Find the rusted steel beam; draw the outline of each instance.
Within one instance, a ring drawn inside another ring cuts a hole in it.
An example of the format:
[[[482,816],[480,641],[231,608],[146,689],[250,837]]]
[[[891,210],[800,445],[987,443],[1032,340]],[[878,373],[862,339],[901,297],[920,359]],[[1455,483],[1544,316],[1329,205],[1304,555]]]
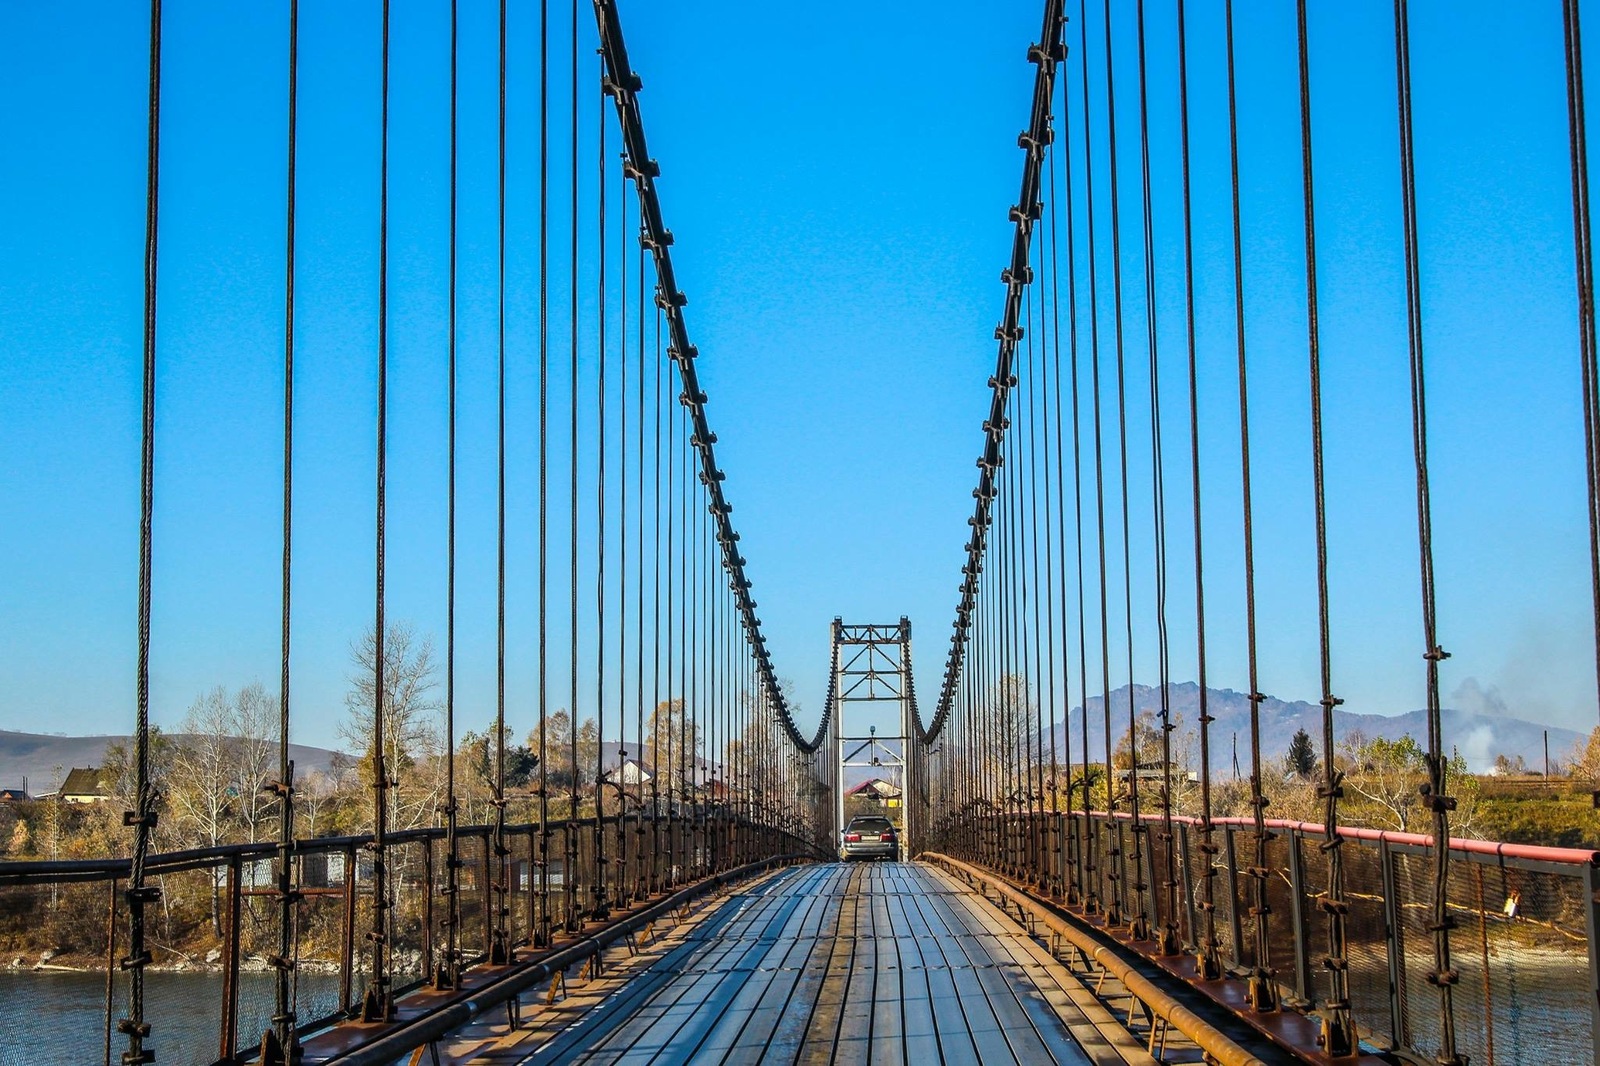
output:
[[[920,855],[922,859],[939,863],[973,881],[981,883],[1012,903],[1033,913],[1041,923],[1073,945],[1115,977],[1138,999],[1169,1024],[1191,1039],[1209,1056],[1223,1066],[1268,1066],[1265,1061],[1191,1010],[1087,931],[1062,917],[1036,897],[988,871],[943,854],[930,852]]]

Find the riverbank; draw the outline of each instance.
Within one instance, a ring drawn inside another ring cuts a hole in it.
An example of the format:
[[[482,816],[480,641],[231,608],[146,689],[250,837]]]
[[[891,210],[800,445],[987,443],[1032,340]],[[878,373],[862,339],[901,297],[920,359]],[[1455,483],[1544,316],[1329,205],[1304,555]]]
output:
[[[0,967],[0,971],[16,974],[31,973],[106,974],[106,959],[68,953],[54,954],[47,953],[31,961],[23,955],[11,954]],[[152,963],[145,970],[150,973],[201,974],[222,974],[225,969],[220,950],[214,949],[201,958],[184,957],[179,959]],[[338,974],[341,966],[335,959],[301,959],[296,966],[301,973]],[[251,955],[241,958],[239,968],[241,973],[267,973],[273,969],[264,957]]]

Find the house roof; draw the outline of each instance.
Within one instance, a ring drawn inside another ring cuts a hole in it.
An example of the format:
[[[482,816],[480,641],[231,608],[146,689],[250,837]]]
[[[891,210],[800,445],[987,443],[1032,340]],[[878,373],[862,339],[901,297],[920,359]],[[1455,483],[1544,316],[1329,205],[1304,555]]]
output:
[[[614,767],[605,772],[605,781],[615,784],[619,779],[622,784],[633,785],[651,782],[655,776],[636,760],[628,757],[619,769]]]
[[[888,781],[874,778],[866,781],[847,790],[845,794],[849,796],[868,794],[873,794],[882,798],[897,798],[902,794],[902,790]]]
[[[74,766],[68,773],[59,790],[60,795],[81,795],[108,796],[103,780],[103,773],[100,767],[79,768]]]

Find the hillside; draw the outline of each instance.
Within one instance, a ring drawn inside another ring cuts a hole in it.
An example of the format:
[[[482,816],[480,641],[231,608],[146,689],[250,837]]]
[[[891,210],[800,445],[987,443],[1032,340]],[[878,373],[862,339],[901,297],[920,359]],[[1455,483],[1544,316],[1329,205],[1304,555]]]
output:
[[[1582,737],[1576,731],[1510,717],[1479,714],[1447,708],[1441,712],[1446,741],[1460,751],[1474,772],[1488,771],[1497,755],[1522,756],[1530,766],[1542,765],[1544,731],[1548,728],[1551,758],[1562,760]],[[1213,766],[1231,765],[1233,737],[1238,734],[1241,765],[1247,763],[1250,707],[1247,695],[1230,689],[1209,689],[1208,704],[1212,717]],[[1322,721],[1320,704],[1269,697],[1261,706],[1263,756],[1267,758],[1281,758],[1295,732],[1302,728],[1319,739]],[[1392,716],[1354,712],[1342,709],[1335,710],[1335,735],[1340,742],[1357,730],[1365,736],[1395,739],[1408,734],[1420,741],[1427,736],[1425,710]],[[1170,708],[1182,734],[1193,734],[1199,714],[1199,686],[1192,682],[1170,685]],[[1094,696],[1088,700],[1090,749],[1104,757],[1103,699]],[[1132,685],[1135,711],[1160,711],[1159,690],[1152,686]],[[1122,732],[1115,725],[1126,720],[1129,685],[1111,692],[1114,738]],[[1073,762],[1081,760],[1083,709],[1071,711]],[[1058,750],[1064,742],[1064,727],[1058,723],[1055,731]]]
[[[63,736],[0,730],[0,787],[20,787],[26,777],[30,795],[53,791],[58,766],[63,777],[71,767],[90,767],[100,765],[107,747],[114,743],[127,743],[131,737],[124,735]],[[336,753],[328,749],[291,743],[289,752],[298,772],[313,770],[327,771]]]

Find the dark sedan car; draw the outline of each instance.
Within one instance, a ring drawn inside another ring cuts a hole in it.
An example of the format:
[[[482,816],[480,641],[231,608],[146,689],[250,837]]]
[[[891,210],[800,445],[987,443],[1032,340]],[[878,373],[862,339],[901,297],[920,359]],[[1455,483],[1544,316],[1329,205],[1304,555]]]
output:
[[[887,818],[876,816],[863,816],[852,819],[844,829],[842,840],[841,857],[847,861],[855,859],[894,859],[898,857],[898,838],[894,826]]]

